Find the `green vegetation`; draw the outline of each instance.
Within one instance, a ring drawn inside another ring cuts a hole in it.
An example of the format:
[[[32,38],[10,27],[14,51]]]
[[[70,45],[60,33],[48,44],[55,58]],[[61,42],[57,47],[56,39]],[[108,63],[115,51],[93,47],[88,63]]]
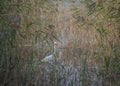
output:
[[[0,0],[0,86],[119,86],[120,82],[119,77],[120,79],[120,0],[82,0],[76,3],[75,0],[66,1],[60,0],[61,1],[55,0]],[[58,45],[57,46],[58,50],[56,55],[57,59],[56,60],[57,62],[52,64],[46,63],[41,62],[41,59],[53,52],[53,41],[57,41]]]

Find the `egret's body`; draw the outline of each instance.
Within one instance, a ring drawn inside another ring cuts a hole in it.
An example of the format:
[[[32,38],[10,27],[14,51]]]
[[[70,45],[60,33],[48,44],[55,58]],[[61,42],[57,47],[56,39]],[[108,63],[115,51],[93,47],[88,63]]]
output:
[[[50,54],[52,55],[47,56],[40,61],[45,62],[50,62],[50,63],[54,61],[55,57],[54,59],[54,55]]]

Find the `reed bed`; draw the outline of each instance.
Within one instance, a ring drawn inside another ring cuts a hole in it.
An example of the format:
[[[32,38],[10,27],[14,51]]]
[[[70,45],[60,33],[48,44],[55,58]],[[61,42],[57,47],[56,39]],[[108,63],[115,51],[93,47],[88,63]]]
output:
[[[82,0],[81,2],[75,1],[60,1],[54,0],[56,1],[42,0],[15,0],[9,1],[5,0],[1,0],[0,3],[0,63],[0,86],[119,86],[120,84],[120,40],[119,42],[120,36],[120,17],[119,15],[120,11],[119,0],[109,0],[111,1],[103,0]],[[41,61],[45,56],[50,55],[53,51],[53,44],[55,40],[57,42],[57,46],[56,61],[52,63],[42,62]]]

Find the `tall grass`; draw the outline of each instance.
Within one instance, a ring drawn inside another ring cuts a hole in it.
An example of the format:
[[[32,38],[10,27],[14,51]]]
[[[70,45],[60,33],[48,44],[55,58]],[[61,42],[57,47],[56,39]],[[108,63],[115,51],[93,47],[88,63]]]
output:
[[[119,86],[120,82],[119,80],[120,74],[120,44],[119,37],[120,39],[119,32],[120,34],[119,25],[120,21],[119,20],[119,13],[120,8],[119,4],[119,0],[109,0],[111,1],[97,0],[93,1],[89,0],[83,0],[79,3],[75,3],[74,1],[64,2],[60,1],[38,0],[14,0],[10,1],[4,0],[0,0],[0,41],[1,39],[0,46],[0,86]],[[52,63],[44,63],[40,60],[53,52],[53,42],[57,40],[57,47],[56,62]]]

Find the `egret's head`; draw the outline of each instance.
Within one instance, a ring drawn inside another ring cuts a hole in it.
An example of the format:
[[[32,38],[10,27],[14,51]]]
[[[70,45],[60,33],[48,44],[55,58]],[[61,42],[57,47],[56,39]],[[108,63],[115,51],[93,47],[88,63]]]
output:
[[[54,42],[54,44],[57,44],[57,42]]]

